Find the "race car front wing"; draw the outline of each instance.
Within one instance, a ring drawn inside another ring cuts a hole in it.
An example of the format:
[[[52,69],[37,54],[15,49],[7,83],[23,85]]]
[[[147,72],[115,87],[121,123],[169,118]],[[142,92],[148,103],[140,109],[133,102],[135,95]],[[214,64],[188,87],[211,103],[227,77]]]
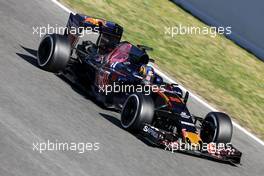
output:
[[[146,140],[157,147],[170,151],[173,153],[178,152],[199,157],[207,159],[230,164],[236,166],[241,163],[241,159],[242,153],[237,149],[230,144],[226,147],[219,148],[216,143],[203,144],[204,147],[198,146],[192,146],[191,144],[185,143],[184,142],[182,138],[176,134],[170,133],[172,132],[167,132],[154,127],[148,124],[145,124],[142,130],[142,134],[145,140]]]

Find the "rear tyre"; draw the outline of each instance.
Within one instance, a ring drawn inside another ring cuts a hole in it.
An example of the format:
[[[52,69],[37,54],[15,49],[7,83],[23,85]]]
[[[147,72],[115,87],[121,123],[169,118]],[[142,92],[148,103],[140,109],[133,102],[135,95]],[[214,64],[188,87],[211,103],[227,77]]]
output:
[[[152,98],[148,96],[141,94],[131,94],[124,103],[121,114],[121,124],[123,128],[128,130],[130,131],[137,132],[142,129],[145,123],[151,124],[153,119],[154,113],[154,104]]]
[[[212,112],[208,113],[204,120],[202,124],[202,127],[200,132],[200,136],[203,142],[210,143],[210,142],[221,143],[228,143],[231,141],[233,128],[231,119],[230,118],[227,114],[220,112]]]
[[[42,39],[39,45],[37,56],[38,66],[44,70],[51,72],[56,73],[63,70],[66,66],[70,58],[71,52],[71,47],[69,42],[67,36],[65,36],[57,34],[50,34],[52,35],[46,34]]]

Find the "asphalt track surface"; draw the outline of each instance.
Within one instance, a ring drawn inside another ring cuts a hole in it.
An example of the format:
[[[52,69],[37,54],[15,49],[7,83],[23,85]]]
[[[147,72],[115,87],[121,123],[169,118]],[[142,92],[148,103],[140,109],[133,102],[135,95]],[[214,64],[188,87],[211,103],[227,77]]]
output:
[[[172,153],[148,146],[138,138],[123,130],[120,126],[119,115],[115,112],[104,110],[54,74],[43,71],[36,67],[35,52],[40,39],[37,35],[33,35],[33,26],[52,25],[65,25],[68,14],[48,0],[36,1],[18,0],[0,0],[0,7],[0,83],[0,175],[4,176],[69,175],[73,176],[92,175],[156,175],[195,175],[212,176],[216,175],[261,176],[264,172],[264,157],[263,146],[259,144],[240,131],[235,128],[232,143],[243,152],[242,166],[236,167],[226,164],[219,163],[178,153]],[[63,142],[99,142],[100,149],[96,151],[88,151],[82,154],[74,151],[48,151],[41,153],[32,150],[34,143],[48,140]],[[193,111],[201,114],[206,113],[206,109],[192,102]]]

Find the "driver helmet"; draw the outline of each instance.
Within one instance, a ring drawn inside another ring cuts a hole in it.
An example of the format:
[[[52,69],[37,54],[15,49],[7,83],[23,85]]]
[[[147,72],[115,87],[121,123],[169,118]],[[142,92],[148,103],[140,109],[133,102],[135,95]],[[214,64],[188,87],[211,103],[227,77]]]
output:
[[[154,69],[150,66],[146,65],[143,65],[139,68],[139,72],[141,76],[142,76],[144,81],[150,83],[152,83],[154,79]]]

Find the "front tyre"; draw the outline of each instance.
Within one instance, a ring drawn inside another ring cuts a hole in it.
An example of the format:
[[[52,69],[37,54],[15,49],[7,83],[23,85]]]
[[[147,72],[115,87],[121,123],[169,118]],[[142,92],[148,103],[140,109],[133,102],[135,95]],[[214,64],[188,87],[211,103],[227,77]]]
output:
[[[71,52],[71,47],[69,42],[67,36],[65,36],[57,34],[50,34],[52,35],[46,34],[42,39],[39,45],[38,51],[37,54],[37,60],[39,67],[43,69],[44,70],[51,72],[56,73],[63,70],[66,66],[67,65],[70,58]]]
[[[151,124],[154,116],[154,104],[152,98],[148,96],[141,94],[131,94],[124,103],[121,114],[121,124],[123,128],[130,131],[137,132],[142,129],[145,123]]]
[[[221,143],[228,143],[231,141],[233,128],[231,119],[230,118],[227,114],[220,112],[212,112],[208,113],[204,120],[202,124],[202,127],[200,132],[200,136],[203,142],[210,143],[210,142]]]

